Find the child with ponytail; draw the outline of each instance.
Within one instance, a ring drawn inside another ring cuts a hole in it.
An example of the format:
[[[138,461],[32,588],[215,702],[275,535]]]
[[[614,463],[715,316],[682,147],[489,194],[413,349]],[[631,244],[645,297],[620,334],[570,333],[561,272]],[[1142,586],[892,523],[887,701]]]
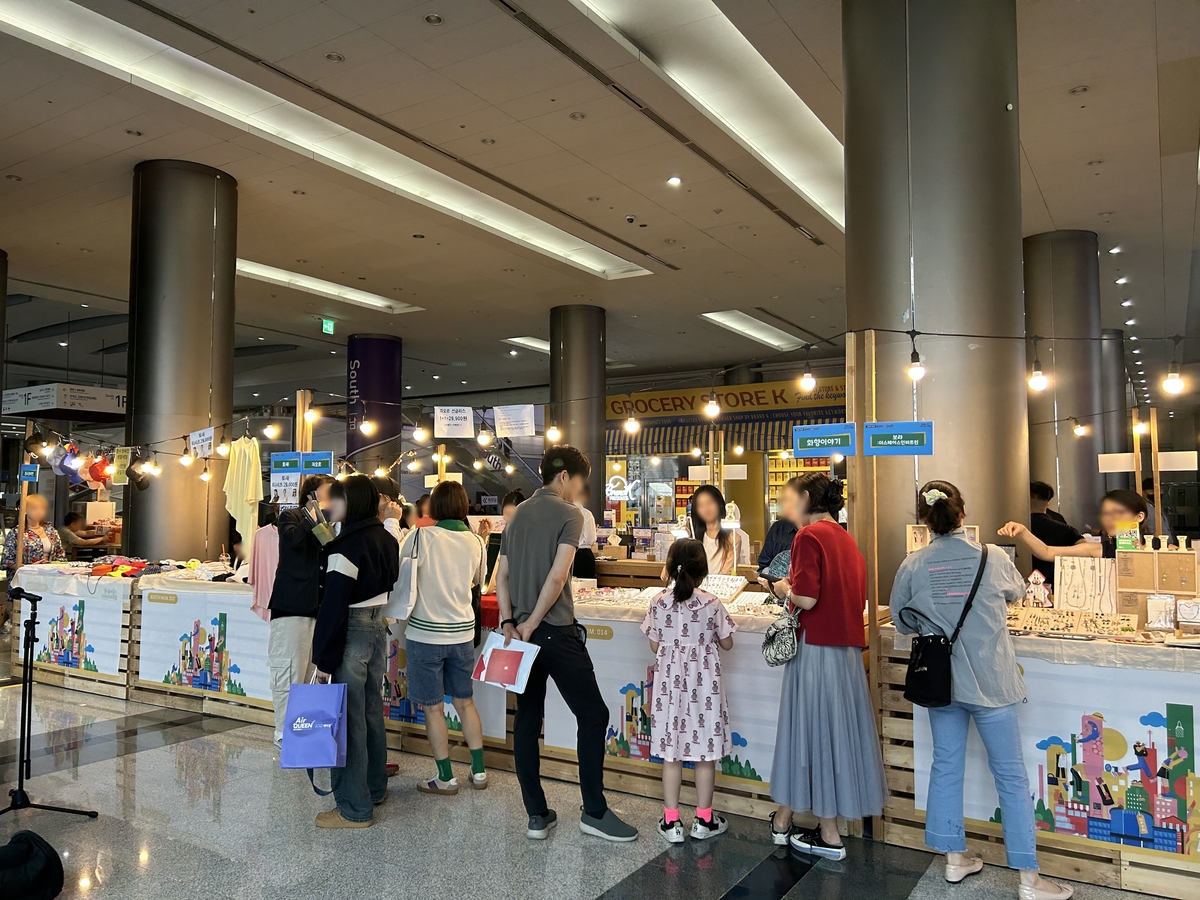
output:
[[[690,836],[700,841],[727,831],[727,821],[712,811],[716,762],[731,750],[728,716],[721,675],[720,650],[731,650],[736,627],[720,599],[699,589],[708,572],[707,556],[703,542],[686,538],[672,544],[665,568],[671,584],[654,599],[640,627],[656,656],[650,700],[651,752],[663,760],[664,812],[658,831],[670,843],[683,843],[684,834],[679,812],[683,762],[693,762],[698,806]]]

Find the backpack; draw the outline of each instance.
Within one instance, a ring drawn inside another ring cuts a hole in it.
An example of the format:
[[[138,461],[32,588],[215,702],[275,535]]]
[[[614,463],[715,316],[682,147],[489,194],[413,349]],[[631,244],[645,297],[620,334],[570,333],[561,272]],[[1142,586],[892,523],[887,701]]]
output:
[[[19,831],[13,835],[8,844],[0,848],[0,897],[22,898],[22,900],[52,900],[60,895],[64,886],[64,872],[59,855],[50,844],[32,831]]]

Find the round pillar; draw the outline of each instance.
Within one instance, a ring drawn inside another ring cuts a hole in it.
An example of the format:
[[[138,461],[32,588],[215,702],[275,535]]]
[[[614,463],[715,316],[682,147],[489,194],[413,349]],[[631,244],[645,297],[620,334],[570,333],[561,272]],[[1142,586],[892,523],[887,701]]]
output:
[[[947,479],[961,488],[967,504],[967,520],[989,538],[1006,519],[1028,520],[1028,461],[1025,353],[1019,335],[1023,334],[1016,26],[1014,1],[948,3],[917,0],[901,3],[842,0],[845,125],[847,319],[851,331],[876,330],[873,408],[861,415],[878,421],[928,419],[935,421],[935,454],[931,457],[878,457],[875,471],[880,602],[886,602],[894,573],[905,552],[905,524],[915,522],[916,489],[929,478]],[[922,335],[915,339],[928,373],[916,384],[905,376],[912,348],[907,330],[967,335],[971,337]]]
[[[1028,393],[1030,478],[1046,482],[1055,487],[1057,508],[1067,521],[1083,531],[1097,525],[1098,500],[1105,490],[1097,459],[1103,448],[1100,303],[1097,236],[1094,232],[1073,230],[1044,233],[1023,239],[1026,335],[1041,337],[1035,349],[1031,344],[1026,352],[1040,361],[1049,386],[1044,391]],[[1084,434],[1075,434],[1076,419]]]
[[[1126,368],[1123,329],[1102,329],[1100,345],[1101,369],[1100,375],[1102,412],[1100,429],[1103,436],[1103,453],[1127,453],[1132,451],[1132,440],[1128,406],[1128,392],[1129,380]],[[1124,489],[1130,486],[1129,474],[1124,473],[1111,473],[1104,476],[1105,490]]]
[[[580,449],[591,463],[589,508],[599,522],[603,522],[605,465],[606,311],[601,307],[586,305],[566,305],[552,308],[550,314],[550,402],[552,414],[563,436],[560,441]]]
[[[401,451],[403,381],[402,376],[402,340],[399,336],[384,334],[356,334],[349,336],[347,344],[347,457],[358,472],[371,475],[378,466],[386,469],[396,460]],[[362,428],[364,422],[369,422],[368,433]]]
[[[231,421],[236,260],[237,186],[235,179],[215,168],[179,160],[149,160],[135,166],[133,190],[126,440],[133,447],[159,443],[162,473],[144,492],[127,487],[125,505],[125,551],[149,559],[215,559],[230,539],[223,487],[227,463],[217,455],[207,462],[212,480],[201,481],[202,462],[186,468],[177,463],[183,434]]]

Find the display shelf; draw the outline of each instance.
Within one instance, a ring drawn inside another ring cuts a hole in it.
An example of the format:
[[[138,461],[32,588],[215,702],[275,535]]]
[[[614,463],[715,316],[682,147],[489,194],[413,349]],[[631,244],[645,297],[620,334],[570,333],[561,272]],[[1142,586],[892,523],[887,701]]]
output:
[[[790,456],[784,457],[777,454],[767,454],[767,492],[769,520],[774,521],[778,516],[778,492],[790,479],[806,472],[829,472],[831,464],[829,457],[817,458],[797,459]]]

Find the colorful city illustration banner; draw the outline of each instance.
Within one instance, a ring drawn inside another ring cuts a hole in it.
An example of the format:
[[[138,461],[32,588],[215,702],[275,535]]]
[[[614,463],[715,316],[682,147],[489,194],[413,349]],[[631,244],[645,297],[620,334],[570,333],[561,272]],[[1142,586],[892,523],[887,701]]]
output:
[[[38,609],[39,626],[37,630],[38,641],[35,651],[35,663],[84,672],[120,676],[121,638],[124,604],[118,592],[104,591],[90,597],[43,593]],[[125,595],[127,599],[129,588],[125,585]]]
[[[761,635],[735,633],[733,650],[721,652],[722,684],[727,700],[732,748],[717,766],[717,783],[744,787],[751,781],[756,792],[769,789],[783,670],[765,666],[760,653]],[[587,649],[592,660],[600,691],[611,711],[606,747],[611,757],[639,762],[657,769],[662,760],[652,751],[650,729],[654,655],[635,621],[579,619],[588,629]],[[573,752],[576,748],[576,721],[551,680],[547,692],[545,711],[544,745]]]
[[[404,622],[395,622],[389,628],[383,689],[384,715],[387,720],[414,725],[425,725],[425,711],[408,699],[405,643],[404,636]],[[507,706],[506,693],[503,689],[490,685],[472,682],[472,698],[480,715],[484,736],[502,741],[506,739]],[[461,734],[461,723],[448,695],[444,698],[443,713],[450,732]]]
[[[193,588],[174,590],[168,588],[143,592],[139,681],[240,698],[244,697],[271,701],[267,656],[269,626],[250,611],[250,592],[204,592]]]
[[[1017,707],[1025,763],[1039,831],[1200,859],[1200,781],[1196,761],[1196,728],[1200,702],[1200,674],[1053,664],[1039,659],[1021,658],[1029,700]],[[965,814],[970,819],[1000,822],[998,800],[981,741],[973,728],[970,734],[965,771]],[[914,752],[917,809],[925,809],[933,750],[927,711],[914,707]]]

